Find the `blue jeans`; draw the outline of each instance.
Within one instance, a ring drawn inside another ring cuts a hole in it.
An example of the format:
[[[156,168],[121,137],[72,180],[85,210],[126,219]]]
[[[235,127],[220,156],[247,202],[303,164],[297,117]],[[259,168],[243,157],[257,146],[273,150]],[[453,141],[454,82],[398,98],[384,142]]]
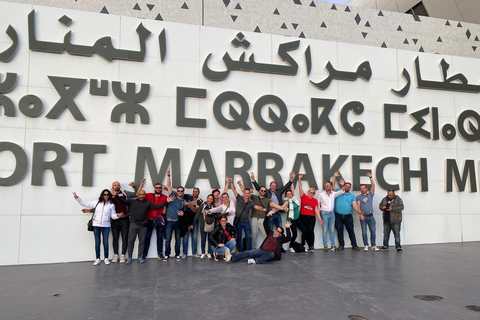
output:
[[[188,244],[189,234],[191,233],[192,242],[192,246],[191,251],[192,249],[192,255],[195,255],[197,251],[198,230],[199,221],[197,220],[194,224],[192,230],[188,230],[184,236],[183,241],[183,252],[186,256],[188,252]]]
[[[219,248],[217,248],[212,245],[211,244],[211,248],[213,252],[217,252],[220,255],[225,255],[226,248],[229,248],[230,252],[231,251],[235,248],[236,244],[236,241],[234,240],[229,240],[231,241],[227,241],[223,247]]]
[[[245,232],[246,242],[246,250],[251,250],[252,245],[251,232],[251,228],[250,221],[246,220],[248,221],[238,221],[237,226],[237,230],[238,236],[237,234],[239,252],[243,252],[243,245],[242,230],[246,231]]]
[[[208,242],[208,253],[211,254],[212,252],[210,239],[209,239],[208,235],[209,234],[204,231],[204,228],[200,227],[201,243],[201,253],[204,254],[205,254],[205,248],[207,240]]]
[[[103,239],[104,254],[104,258],[108,260],[109,248],[109,242],[108,238],[109,238],[110,227],[101,227],[93,226],[94,230],[95,246],[96,258],[100,260],[100,250],[101,234]]]
[[[340,246],[344,247],[345,244],[344,239],[344,227],[345,227],[348,233],[350,240],[352,246],[357,246],[356,237],[355,238],[354,227],[353,218],[352,214],[343,215],[341,214],[335,213],[335,226],[336,226],[339,243],[339,247]]]
[[[270,216],[269,221],[269,226],[271,230],[274,230],[274,224],[278,229],[278,227],[282,227],[282,218],[280,212],[278,212]]]
[[[321,215],[323,222],[322,228],[323,242],[324,247],[328,247],[328,232],[330,236],[330,238],[331,246],[335,246],[335,236],[334,232],[335,226],[335,215],[334,211],[330,212],[323,211],[322,210]]]
[[[147,257],[152,235],[154,229],[156,229],[157,247],[157,255],[163,257],[163,236],[164,226],[161,225],[160,220],[161,219],[157,219],[156,221],[155,219],[155,226],[147,227],[147,230],[145,238],[145,245],[143,254],[143,258]]]
[[[171,221],[167,220],[166,222],[165,233],[165,256],[170,256],[171,250],[171,244],[173,230],[175,233],[175,255],[178,256],[180,255],[180,232],[179,228],[178,221]]]
[[[257,264],[262,264],[262,263],[271,261],[275,259],[275,254],[269,251],[262,249],[252,249],[254,250],[250,250],[239,253],[232,256],[231,260],[232,262],[236,262],[243,259],[255,259]]]
[[[389,244],[390,234],[392,230],[394,234],[395,244],[396,249],[400,249],[402,248],[400,242],[400,235],[401,223],[390,223],[390,221],[384,221],[384,234],[383,245],[388,248]]]
[[[364,246],[368,246],[368,241],[367,226],[368,224],[368,229],[370,230],[371,246],[376,246],[376,222],[374,217],[373,215],[370,217],[365,217],[364,221],[360,221],[362,231],[362,235],[363,241]]]

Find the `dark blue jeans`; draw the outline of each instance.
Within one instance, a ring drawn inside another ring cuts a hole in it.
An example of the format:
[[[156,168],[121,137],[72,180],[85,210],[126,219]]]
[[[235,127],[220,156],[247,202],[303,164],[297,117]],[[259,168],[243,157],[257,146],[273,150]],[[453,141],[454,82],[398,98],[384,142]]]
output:
[[[183,241],[183,252],[186,256],[188,252],[188,244],[189,234],[191,234],[192,242],[192,248],[191,246],[192,255],[194,255],[197,253],[198,239],[198,231],[199,221],[197,220],[194,224],[192,230],[188,230],[184,236]]]
[[[201,253],[204,254],[205,254],[205,247],[207,240],[208,242],[208,253],[211,254],[212,252],[210,239],[209,239],[208,235],[209,234],[204,231],[204,228],[200,227],[201,243]]]
[[[269,221],[269,226],[271,230],[274,230],[274,224],[278,229],[278,227],[282,227],[282,218],[280,213],[278,212],[270,216]]]
[[[348,233],[350,240],[352,246],[357,246],[356,238],[355,236],[354,229],[354,225],[353,218],[352,214],[343,215],[336,212],[335,213],[335,226],[337,230],[337,234],[339,242],[339,246],[345,247],[344,234],[344,227],[345,227]]]
[[[400,249],[402,248],[400,242],[400,235],[401,223],[392,223],[389,221],[384,221],[384,234],[383,245],[388,248],[389,246],[390,233],[393,231],[395,240],[395,245],[396,249]]]
[[[164,226],[161,225],[160,220],[161,219],[156,219],[155,222],[154,226],[147,226],[147,230],[145,238],[145,245],[143,254],[143,258],[146,258],[148,256],[148,252],[150,245],[151,239],[153,232],[154,228],[156,231],[157,255],[162,257],[163,255],[163,238]]]
[[[109,237],[110,227],[101,227],[93,226],[94,230],[95,246],[96,259],[100,259],[100,251],[101,235],[103,239],[104,254],[104,258],[108,260],[109,248]]]
[[[255,259],[257,264],[262,264],[262,263],[271,261],[275,259],[275,254],[269,251],[259,248],[261,249],[255,249],[242,252],[239,253],[232,256],[231,260],[232,262],[236,262],[243,259]]]
[[[244,250],[243,245],[242,230],[246,231],[245,232],[246,242],[246,250],[250,250],[252,249],[251,228],[250,221],[246,220],[248,221],[239,221],[237,224],[237,234],[238,232],[237,238],[237,242],[239,250],[239,252],[243,252]]]
[[[180,232],[179,228],[178,221],[168,221],[167,219],[166,223],[165,232],[165,256],[170,256],[171,251],[171,247],[172,233],[175,232],[175,254],[176,256],[180,255]]]

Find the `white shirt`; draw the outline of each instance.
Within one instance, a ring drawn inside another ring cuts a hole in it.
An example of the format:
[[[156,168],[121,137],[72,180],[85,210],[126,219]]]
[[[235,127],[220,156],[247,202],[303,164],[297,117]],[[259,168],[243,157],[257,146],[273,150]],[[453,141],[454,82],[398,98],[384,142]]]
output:
[[[231,224],[232,225],[234,224],[235,214],[236,210],[234,202],[231,200],[230,199],[230,204],[228,208],[222,201],[222,205],[214,208],[210,211],[213,213],[220,213],[227,214],[227,222]]]
[[[331,212],[334,211],[335,199],[337,197],[341,194],[343,193],[343,189],[338,191],[332,191],[329,196],[326,191],[323,192],[319,194],[318,200],[320,212],[321,211]]]

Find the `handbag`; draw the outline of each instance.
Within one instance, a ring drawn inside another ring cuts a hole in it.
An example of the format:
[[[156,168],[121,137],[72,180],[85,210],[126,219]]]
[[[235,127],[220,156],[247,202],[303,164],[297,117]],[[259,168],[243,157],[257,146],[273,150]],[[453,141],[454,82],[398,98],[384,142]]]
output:
[[[93,220],[96,208],[97,207],[99,202],[98,201],[93,211],[91,219],[87,222],[87,229],[88,231],[92,231],[94,230],[93,225]]]
[[[210,233],[214,230],[215,224],[215,220],[214,216],[210,213],[208,214],[206,214],[204,218],[205,222],[204,228],[204,232],[209,233]],[[202,209],[202,211],[205,210],[206,206],[205,205]]]

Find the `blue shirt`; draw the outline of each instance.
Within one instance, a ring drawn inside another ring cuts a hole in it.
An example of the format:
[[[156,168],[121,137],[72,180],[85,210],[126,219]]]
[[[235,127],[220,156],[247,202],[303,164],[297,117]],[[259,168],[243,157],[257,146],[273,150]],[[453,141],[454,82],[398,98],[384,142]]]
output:
[[[366,195],[361,194],[356,197],[357,201],[360,201],[360,210],[364,212],[364,214],[372,214],[374,213],[373,204],[373,198],[374,196],[369,192],[368,191]]]
[[[356,197],[350,192],[346,194],[345,193],[338,196],[335,200],[335,212],[336,212],[342,215],[347,215],[352,213],[352,202],[356,202]]]
[[[174,200],[172,201],[168,204],[166,218],[178,221],[178,215],[177,211],[179,210],[183,210],[183,203],[184,199],[181,199],[176,196],[174,192],[172,192],[170,196],[175,196]]]

